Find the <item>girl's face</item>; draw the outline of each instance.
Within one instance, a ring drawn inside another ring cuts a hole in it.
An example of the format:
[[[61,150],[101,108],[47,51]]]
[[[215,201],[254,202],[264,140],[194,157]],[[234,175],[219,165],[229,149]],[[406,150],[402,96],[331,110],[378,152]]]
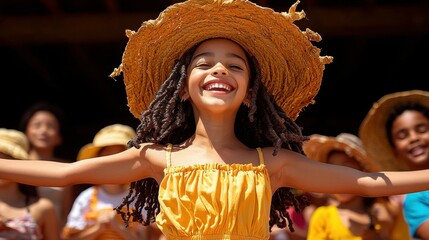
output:
[[[424,116],[423,114],[418,111],[412,110],[406,110],[393,121],[391,132],[392,134],[392,141],[394,145],[394,150],[397,157],[407,163],[411,169],[424,169],[429,167],[429,119]]]
[[[60,145],[62,141],[62,138],[60,134],[60,126],[58,121],[56,117],[51,112],[47,111],[37,111],[31,118],[28,123],[26,130],[26,134],[30,143],[33,148],[40,149],[53,149]]]
[[[201,107],[208,106],[211,111],[216,111],[220,112],[224,110],[228,107],[233,106],[236,110],[241,105],[247,94],[250,75],[249,65],[244,50],[237,44],[231,40],[223,39],[211,39],[205,41],[198,46],[193,56],[190,64],[187,70],[188,76],[187,87],[185,91],[185,96],[191,100],[194,105]]]

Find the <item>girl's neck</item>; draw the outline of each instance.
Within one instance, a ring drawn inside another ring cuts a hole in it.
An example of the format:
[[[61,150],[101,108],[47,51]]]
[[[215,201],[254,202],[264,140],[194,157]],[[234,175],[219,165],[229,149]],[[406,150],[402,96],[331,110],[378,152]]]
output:
[[[29,152],[29,159],[36,160],[42,159],[45,160],[51,160],[55,159],[54,152],[54,150],[52,149],[38,149],[32,148]]]
[[[199,146],[212,149],[227,148],[235,147],[242,144],[236,137],[233,131],[227,129],[217,128],[212,128],[207,131],[207,128],[202,126],[198,126],[195,134],[191,140],[192,145]]]
[[[191,140],[193,145],[197,145],[204,146],[211,148],[217,148],[222,147],[235,146],[238,144],[242,144],[237,138],[235,134],[234,127],[234,117],[226,117],[218,118],[206,116],[197,118],[196,123],[196,130],[195,134]]]

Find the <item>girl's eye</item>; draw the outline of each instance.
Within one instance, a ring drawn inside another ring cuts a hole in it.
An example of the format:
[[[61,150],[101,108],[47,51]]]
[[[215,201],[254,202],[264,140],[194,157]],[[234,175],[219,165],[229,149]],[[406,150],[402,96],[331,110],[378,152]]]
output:
[[[196,59],[195,62],[195,66],[199,67],[200,66],[208,66],[210,65],[210,61],[209,63],[206,59],[200,58],[198,59]]]
[[[397,134],[396,132],[396,139],[402,140],[406,138],[407,138],[408,134],[408,132],[403,130],[401,132],[400,130]]]
[[[197,62],[196,67],[201,68],[208,68],[211,66],[207,63],[198,63]]]
[[[232,65],[229,67],[236,69],[242,70],[244,69],[240,66],[236,65]]]
[[[420,133],[425,133],[429,130],[429,126],[424,124],[420,125],[418,125],[418,127],[416,129],[417,132]]]

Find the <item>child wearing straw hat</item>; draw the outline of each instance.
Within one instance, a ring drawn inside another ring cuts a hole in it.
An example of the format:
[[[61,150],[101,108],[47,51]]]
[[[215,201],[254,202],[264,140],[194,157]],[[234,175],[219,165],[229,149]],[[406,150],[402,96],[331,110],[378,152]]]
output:
[[[118,240],[126,239],[130,240],[135,239],[147,239],[147,231],[143,226],[134,224],[128,229],[125,228],[119,215],[117,215],[113,208],[119,205],[127,194],[128,188],[126,184],[99,184],[90,187],[80,193],[74,202],[71,211],[68,216],[66,225],[63,229],[62,234],[62,239],[120,239]],[[83,146],[78,153],[77,158],[78,161],[101,156],[105,156],[121,152],[127,149],[127,144],[136,134],[133,128],[122,124],[113,124],[105,127],[98,131],[94,137],[93,142]]]
[[[288,226],[293,230],[287,210],[291,206],[299,208],[305,200],[295,196],[290,188],[295,188],[307,192],[344,193],[371,196],[390,195],[429,189],[429,170],[420,172],[385,172],[367,173],[350,168],[317,162],[306,157],[302,151],[302,143],[306,138],[295,121],[302,109],[312,103],[320,87],[324,68],[333,58],[320,55],[320,50],[312,44],[311,40],[321,40],[320,35],[310,30],[301,31],[293,22],[305,17],[304,11],[296,11],[298,1],[287,12],[279,13],[246,0],[188,0],[170,6],[155,19],[147,21],[136,31],[126,31],[129,39],[120,65],[111,76],[123,74],[130,112],[141,121],[136,130],[137,135],[129,144],[130,148],[120,153],[67,164],[47,161],[0,161],[0,178],[38,185],[53,185],[60,186],[79,183],[106,184],[118,184],[130,182],[130,191],[123,203],[116,208],[128,225],[130,221],[139,221],[146,225],[154,221],[168,239],[269,239],[270,228],[275,225],[281,228]],[[128,211],[121,211],[131,205],[134,209]]]
[[[382,97],[374,104],[367,114],[360,127],[359,133],[369,155],[374,161],[378,161],[387,170],[418,170],[429,169],[429,92],[420,90],[412,90],[387,94]],[[405,195],[403,202],[403,211],[412,236],[424,239],[429,239],[429,191],[424,191]]]
[[[403,240],[410,239],[408,228],[401,213],[398,215],[396,210],[392,204],[385,198],[369,198],[351,194],[331,194],[333,200],[330,205],[318,207],[314,212],[310,220],[307,239],[309,240],[330,239],[376,239]],[[315,134],[310,136],[310,140],[305,142],[303,146],[303,150],[307,156],[315,160],[326,163],[340,165],[350,167],[362,171],[370,172],[381,171],[380,166],[374,161],[370,161],[364,149],[360,139],[355,135],[348,133],[342,133],[335,137],[321,135]]]
[[[22,184],[0,178],[0,239],[13,239],[56,240],[60,238],[58,227],[58,221],[53,203],[49,199],[39,197],[36,188],[33,186]],[[28,151],[29,145],[28,140],[24,133],[13,129],[0,128],[0,158],[5,159],[28,159]]]

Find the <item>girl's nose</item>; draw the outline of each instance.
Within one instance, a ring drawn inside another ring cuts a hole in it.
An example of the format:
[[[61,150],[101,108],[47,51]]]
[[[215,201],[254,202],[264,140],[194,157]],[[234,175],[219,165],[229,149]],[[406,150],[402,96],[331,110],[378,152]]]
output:
[[[218,63],[213,67],[212,74],[215,75],[227,75],[227,69],[222,65],[224,64]]]
[[[409,136],[410,141],[415,141],[420,139],[420,134],[418,132],[414,131],[410,131]]]

